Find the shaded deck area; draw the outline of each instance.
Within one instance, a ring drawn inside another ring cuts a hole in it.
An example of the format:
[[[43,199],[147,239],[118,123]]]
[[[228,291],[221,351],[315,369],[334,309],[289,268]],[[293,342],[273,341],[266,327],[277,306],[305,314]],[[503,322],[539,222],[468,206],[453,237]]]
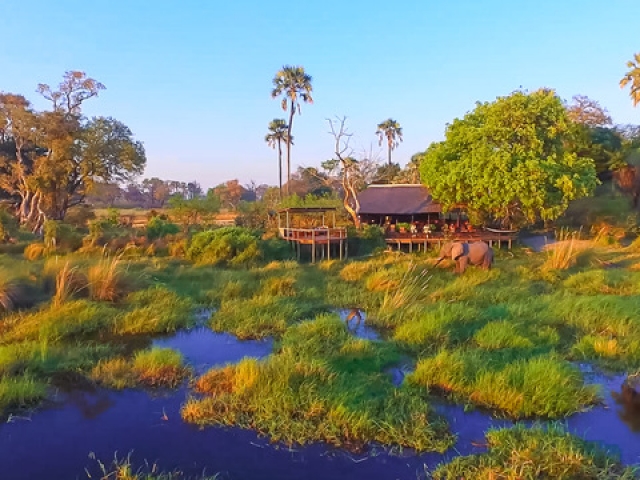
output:
[[[416,251],[425,251],[430,248],[439,248],[445,243],[451,241],[461,241],[466,242],[483,241],[489,244],[491,247],[496,246],[500,248],[504,245],[511,250],[513,242],[517,236],[517,232],[506,232],[481,230],[473,232],[458,232],[446,234],[439,232],[429,234],[419,233],[386,233],[385,240],[389,247],[395,247],[400,250],[403,246],[407,246],[409,252]]]
[[[295,250],[297,259],[301,260],[302,256],[309,256],[312,263],[319,259],[329,259],[336,258],[341,260],[347,257],[347,229],[342,227],[336,227],[335,208],[329,207],[289,207],[278,212],[278,229],[280,238],[288,241]],[[332,226],[328,227],[325,223],[330,213]]]

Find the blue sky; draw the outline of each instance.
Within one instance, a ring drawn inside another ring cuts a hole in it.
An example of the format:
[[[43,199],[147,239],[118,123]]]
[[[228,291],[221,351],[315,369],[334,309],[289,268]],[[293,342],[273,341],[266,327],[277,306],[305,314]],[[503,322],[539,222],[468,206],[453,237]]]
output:
[[[294,118],[293,165],[311,166],[331,157],[332,143],[325,119],[346,114],[356,151],[377,149],[376,124],[392,116],[403,125],[405,139],[393,157],[404,165],[413,154],[442,138],[446,123],[472,109],[476,100],[490,100],[519,88],[554,87],[564,99],[580,93],[602,102],[617,123],[640,123],[640,109],[633,109],[627,92],[617,86],[628,60],[640,49],[637,22],[640,17],[640,0],[523,1],[513,0],[399,0],[395,2],[372,0],[323,0],[280,4],[259,0],[153,0],[77,1],[71,0],[1,0],[0,90],[25,94],[41,107],[34,89],[39,82],[56,84],[67,69],[82,70],[108,86],[102,96],[87,103],[86,114],[112,116],[128,124],[147,149],[147,176],[199,181],[208,187],[232,178],[277,184],[277,154],[263,143],[267,125],[272,118],[285,117],[278,101],[270,99],[271,79],[283,64],[303,65],[313,79],[315,104],[303,106],[302,116]]]

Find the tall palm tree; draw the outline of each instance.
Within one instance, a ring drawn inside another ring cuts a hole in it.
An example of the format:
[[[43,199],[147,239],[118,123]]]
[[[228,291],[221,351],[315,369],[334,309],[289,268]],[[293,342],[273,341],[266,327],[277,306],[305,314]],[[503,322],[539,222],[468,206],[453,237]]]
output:
[[[621,89],[630,84],[630,94],[634,107],[640,104],[640,53],[634,54],[634,60],[628,62],[627,66],[630,70],[625,75],[620,82]]]
[[[282,142],[287,142],[288,137],[288,126],[284,119],[273,119],[269,124],[268,129],[269,133],[265,137],[265,142],[271,147],[275,149],[277,146],[278,155],[279,177],[279,186],[280,196],[282,196],[282,152],[281,148]],[[293,138],[291,138],[291,144],[293,144]]]
[[[286,192],[288,195],[288,190],[291,178],[291,152],[292,138],[291,134],[293,119],[295,113],[301,114],[301,102],[308,103],[313,103],[312,94],[312,77],[305,73],[304,67],[300,66],[294,66],[284,65],[281,70],[277,72],[273,80],[274,87],[271,94],[272,99],[282,95],[282,109],[285,111],[289,110],[289,118],[286,143],[287,147],[287,181]]]
[[[390,166],[392,162],[391,157],[392,150],[396,148],[403,139],[402,136],[402,129],[397,121],[390,118],[385,121],[377,125],[377,129],[376,134],[379,138],[379,144],[381,146],[386,137],[388,149],[388,162]]]

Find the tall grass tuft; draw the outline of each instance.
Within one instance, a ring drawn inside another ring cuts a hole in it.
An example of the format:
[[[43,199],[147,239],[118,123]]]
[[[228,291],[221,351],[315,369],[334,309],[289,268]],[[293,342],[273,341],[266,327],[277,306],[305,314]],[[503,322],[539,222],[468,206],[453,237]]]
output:
[[[24,298],[25,293],[23,285],[15,281],[9,280],[0,280],[0,312],[11,312],[18,306],[24,303]]]
[[[571,232],[566,229],[561,229],[557,234],[555,244],[547,245],[545,249],[548,253],[547,259],[543,265],[543,269],[552,270],[565,270],[575,265],[581,249],[585,248],[584,242],[580,242],[580,232]]]
[[[88,278],[80,271],[78,266],[71,266],[70,262],[65,262],[64,266],[57,272],[55,279],[55,293],[52,301],[54,306],[59,306],[63,303],[77,296],[88,289]]]
[[[119,257],[113,257],[104,259],[89,268],[88,272],[89,292],[90,298],[94,300],[114,302],[119,300],[128,293],[130,286],[130,281],[122,265]]]
[[[389,285],[386,289],[377,315],[382,318],[389,318],[394,316],[399,309],[410,306],[418,302],[420,298],[426,294],[427,288],[431,278],[427,269],[418,269],[415,263],[410,263],[397,285]]]

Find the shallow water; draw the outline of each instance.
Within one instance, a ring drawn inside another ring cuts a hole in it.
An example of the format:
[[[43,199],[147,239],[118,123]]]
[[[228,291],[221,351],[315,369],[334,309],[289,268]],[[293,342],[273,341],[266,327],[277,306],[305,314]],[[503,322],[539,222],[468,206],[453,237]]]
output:
[[[3,478],[17,480],[41,478],[72,479],[88,478],[84,468],[96,473],[97,463],[88,457],[92,451],[102,462],[109,462],[116,451],[121,458],[132,452],[132,461],[139,466],[145,461],[157,462],[162,469],[180,469],[191,475],[222,472],[222,479],[277,478],[281,479],[372,478],[413,479],[424,478],[426,470],[457,454],[479,453],[484,450],[484,432],[491,427],[508,426],[513,423],[479,410],[465,412],[462,406],[439,402],[435,408],[446,417],[452,429],[459,435],[457,445],[444,456],[436,454],[416,455],[409,451],[392,455],[375,446],[365,455],[355,455],[321,445],[290,449],[272,444],[250,431],[233,428],[199,428],[183,423],[178,410],[190,392],[185,388],[170,392],[148,392],[137,390],[114,392],[82,384],[71,390],[57,392],[53,405],[39,410],[28,418],[12,418],[0,427],[0,462]],[[570,430],[588,439],[600,441],[619,449],[624,463],[640,463],[640,438],[638,412],[625,411],[612,397],[611,390],[619,390],[624,377],[603,375],[586,371],[588,381],[604,385],[605,405],[571,417],[566,422]],[[154,345],[179,349],[199,373],[213,366],[237,361],[246,356],[263,358],[272,351],[271,341],[241,342],[231,335],[214,333],[204,327],[155,341]],[[395,383],[400,383],[411,367],[407,364],[397,366]],[[372,333],[362,330],[367,324],[355,325],[358,336]]]
[[[348,329],[355,337],[368,340],[381,340],[381,335],[377,330],[368,324],[366,319],[367,317],[365,312],[358,308],[350,308],[346,309],[337,309],[337,312],[342,320],[346,323]]]
[[[547,245],[555,243],[555,237],[551,232],[550,234],[540,235],[534,235],[520,238],[519,241],[524,245],[530,248],[536,252],[540,252]]]
[[[240,341],[233,335],[226,333],[217,333],[206,327],[199,327],[192,330],[179,332],[171,337],[157,339],[152,342],[153,347],[170,348],[181,352],[185,358],[186,362],[192,366],[197,374],[203,373],[215,365],[238,362],[244,357],[264,358],[271,353],[273,344],[272,340],[256,340]]]

